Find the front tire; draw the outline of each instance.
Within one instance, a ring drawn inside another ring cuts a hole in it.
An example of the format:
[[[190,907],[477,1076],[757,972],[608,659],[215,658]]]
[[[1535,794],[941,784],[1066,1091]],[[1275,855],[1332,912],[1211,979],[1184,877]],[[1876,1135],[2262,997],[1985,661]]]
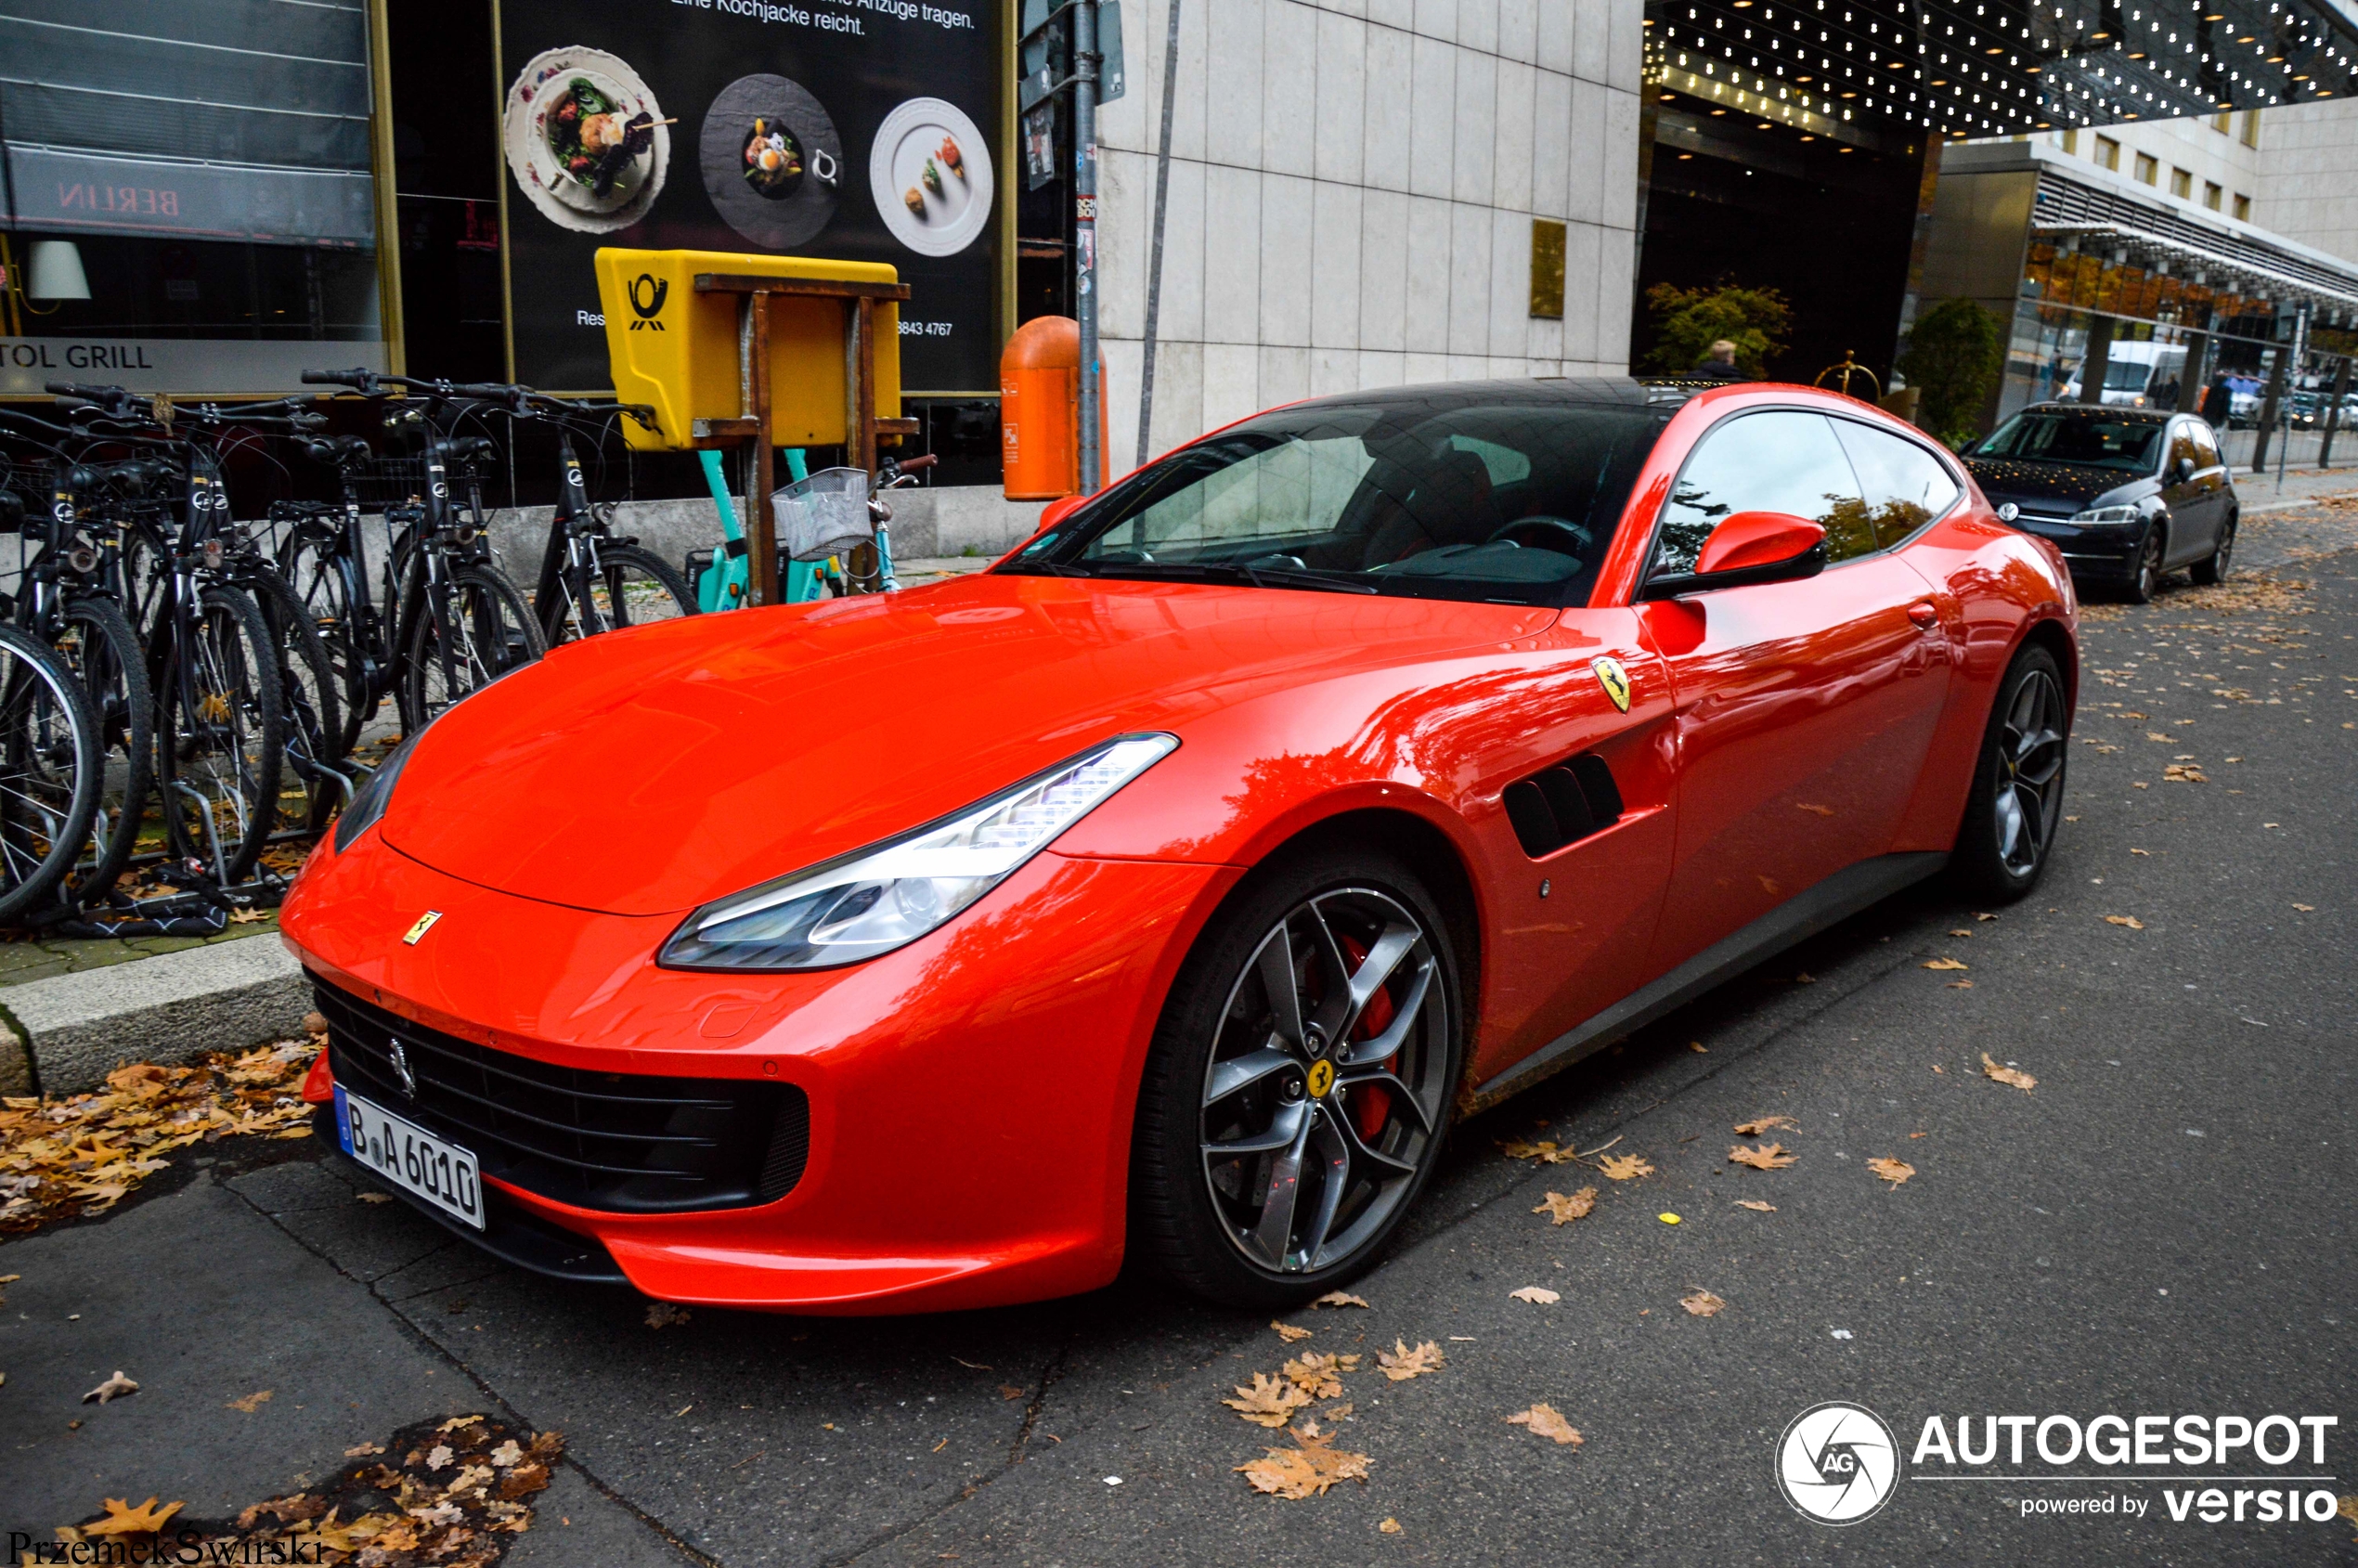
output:
[[[2159,525],[2149,527],[2142,545],[2131,575],[2122,590],[2121,596],[2128,603],[2142,604],[2150,603],[2157,593],[2164,569],[2166,538]]]
[[[1218,1302],[1255,1310],[1287,1310],[1357,1276],[1379,1257],[1435,1167],[1446,1134],[1467,1032],[1454,952],[1439,905],[1415,875],[1388,855],[1336,849],[1282,862],[1258,875],[1212,918],[1172,986],[1143,1078],[1133,1156],[1130,1235],[1134,1259],[1173,1284]]]
[[[2069,720],[2059,666],[2049,651],[2033,645],[2019,652],[2002,680],[1978,756],[1973,785],[1950,864],[1961,891],[1982,899],[2012,902],[2035,888],[2050,860],[2065,789]]]

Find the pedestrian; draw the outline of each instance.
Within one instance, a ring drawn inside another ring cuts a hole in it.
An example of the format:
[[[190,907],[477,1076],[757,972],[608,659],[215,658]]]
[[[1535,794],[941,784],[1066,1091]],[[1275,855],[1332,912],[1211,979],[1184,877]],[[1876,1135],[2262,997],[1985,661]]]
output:
[[[1737,345],[1730,340],[1720,339],[1712,343],[1704,358],[1690,371],[1690,379],[1723,382],[1751,380],[1735,363]]]
[[[2213,375],[2202,396],[2198,411],[2203,419],[2216,430],[2224,430],[2229,422],[2232,408],[2232,395],[2227,377],[2222,372]]]

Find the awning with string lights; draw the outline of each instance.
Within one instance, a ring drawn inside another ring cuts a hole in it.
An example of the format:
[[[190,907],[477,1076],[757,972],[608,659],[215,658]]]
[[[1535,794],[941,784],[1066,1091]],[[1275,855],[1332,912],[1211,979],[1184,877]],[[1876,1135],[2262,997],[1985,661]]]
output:
[[[1993,5],[1969,0],[1909,5],[1887,0],[1648,0],[1646,61],[1649,83],[1820,134],[1872,133],[1981,136],[2314,101],[2358,92],[2358,26],[2338,12],[2333,0],[2071,0]]]

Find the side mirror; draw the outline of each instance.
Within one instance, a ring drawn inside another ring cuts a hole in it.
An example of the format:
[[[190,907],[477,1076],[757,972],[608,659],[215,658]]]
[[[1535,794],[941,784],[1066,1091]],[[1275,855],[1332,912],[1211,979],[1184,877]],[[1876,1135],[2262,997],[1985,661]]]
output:
[[[2178,482],[2183,484],[2191,481],[2197,471],[2197,464],[2192,457],[2181,457],[2173,466],[2173,472]]]
[[[1092,498],[1086,495],[1075,494],[1061,498],[1048,504],[1041,512],[1035,530],[1035,536],[1056,525]]]
[[[1762,511],[1737,512],[1722,520],[1704,542],[1692,573],[1657,577],[1646,583],[1638,597],[1648,601],[1728,588],[1810,577],[1821,573],[1827,561],[1826,532],[1821,524],[1793,514]]]

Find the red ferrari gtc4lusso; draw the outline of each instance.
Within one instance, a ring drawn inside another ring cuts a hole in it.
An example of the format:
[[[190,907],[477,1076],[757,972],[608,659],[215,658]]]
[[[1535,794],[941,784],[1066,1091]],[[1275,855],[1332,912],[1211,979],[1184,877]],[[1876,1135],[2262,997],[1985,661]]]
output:
[[[1004,1303],[1100,1287],[1131,1257],[1185,1289],[1255,1308],[1301,1302],[1369,1266],[1432,1173],[1451,1121],[1564,1067],[1807,935],[1944,869],[1984,900],[2022,895],[2041,877],[2058,827],[2078,660],[2070,579],[2050,546],[2001,525],[1949,452],[1867,404],[1801,387],[1742,384],[1691,396],[1624,382],[1554,381],[1394,389],[1285,406],[1204,437],[1074,505],[990,571],[912,591],[674,620],[563,647],[449,711],[388,758],[305,867],[282,919],[330,1027],[309,1092],[343,1150],[438,1220],[516,1263],[683,1302],[818,1312],[912,1311]]]

